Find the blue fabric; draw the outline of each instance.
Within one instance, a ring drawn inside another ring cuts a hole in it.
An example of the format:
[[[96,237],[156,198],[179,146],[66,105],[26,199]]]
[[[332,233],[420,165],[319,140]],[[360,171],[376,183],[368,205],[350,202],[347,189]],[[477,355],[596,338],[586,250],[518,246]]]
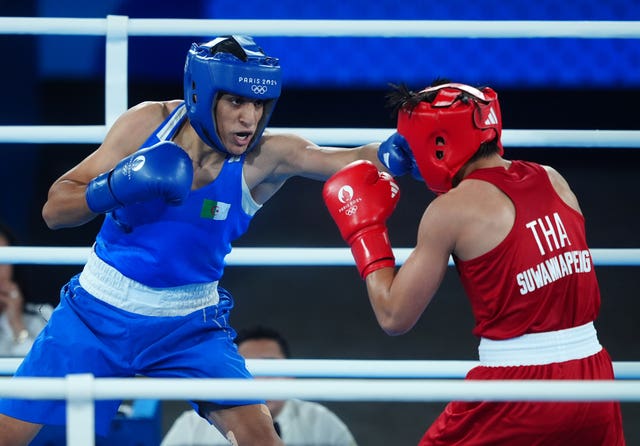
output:
[[[79,285],[77,275],[62,289],[61,299],[48,324],[36,340],[32,349],[16,372],[15,376],[60,377],[73,373],[91,373],[97,377],[132,377],[138,375],[153,377],[240,378],[252,378],[233,341],[236,332],[229,326],[229,313],[233,305],[233,299],[227,291],[220,288],[220,301],[218,305],[198,310],[186,316],[172,317],[149,317],[126,312],[96,299],[90,295]],[[66,423],[65,401],[4,399],[0,401],[0,412],[29,422],[59,425]],[[105,436],[121,401],[95,400],[96,432]],[[223,406],[261,403],[264,401],[244,401],[218,400],[210,403]]]
[[[161,199],[126,206],[107,215],[96,240],[95,249],[98,256],[126,276],[150,287],[173,287],[187,284],[215,282],[222,277],[225,257],[231,250],[231,242],[245,233],[252,218],[242,208],[242,175],[244,156],[227,158],[217,178],[209,184],[190,193],[182,205],[176,206],[168,205]],[[145,143],[143,147],[155,144],[161,139],[169,139],[183,123],[186,115],[182,104]]]

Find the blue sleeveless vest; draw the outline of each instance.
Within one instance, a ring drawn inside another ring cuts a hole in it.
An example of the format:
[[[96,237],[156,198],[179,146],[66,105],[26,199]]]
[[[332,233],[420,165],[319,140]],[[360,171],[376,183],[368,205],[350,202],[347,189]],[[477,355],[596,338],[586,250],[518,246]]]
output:
[[[217,178],[203,188],[192,190],[184,203],[178,206],[169,206],[161,199],[126,206],[107,214],[96,239],[94,248],[97,256],[127,277],[151,287],[171,287],[197,283],[215,282],[222,277],[225,257],[231,250],[231,242],[245,233],[254,214],[260,207],[251,197],[243,178],[243,167],[245,154],[237,157],[227,157]],[[186,109],[183,103],[174,110],[140,148],[148,147],[162,140],[170,140],[186,121]]]

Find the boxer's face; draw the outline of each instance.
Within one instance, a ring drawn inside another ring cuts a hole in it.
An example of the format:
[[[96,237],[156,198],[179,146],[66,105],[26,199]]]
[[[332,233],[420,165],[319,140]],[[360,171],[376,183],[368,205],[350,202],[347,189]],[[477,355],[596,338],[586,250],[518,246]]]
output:
[[[264,101],[252,99],[232,94],[222,93],[216,102],[213,112],[218,136],[228,152],[235,155],[240,155],[246,151],[254,136],[264,112]]]

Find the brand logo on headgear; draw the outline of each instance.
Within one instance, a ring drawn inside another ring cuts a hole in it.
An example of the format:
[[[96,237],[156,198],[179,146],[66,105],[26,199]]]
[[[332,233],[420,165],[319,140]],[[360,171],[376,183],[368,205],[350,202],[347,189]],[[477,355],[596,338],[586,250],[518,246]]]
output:
[[[495,125],[499,122],[498,121],[496,114],[492,106],[489,111],[488,116],[485,121],[484,124],[488,126],[491,125]]]
[[[261,95],[266,93],[268,88],[266,86],[262,85],[252,85],[251,87],[251,91],[255,94]]]

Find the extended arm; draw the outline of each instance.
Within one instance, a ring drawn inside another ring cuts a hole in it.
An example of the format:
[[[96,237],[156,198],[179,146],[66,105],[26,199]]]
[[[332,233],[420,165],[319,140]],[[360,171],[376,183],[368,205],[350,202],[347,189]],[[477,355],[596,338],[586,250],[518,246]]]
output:
[[[260,203],[265,203],[290,177],[297,176],[323,181],[351,162],[362,159],[371,161],[380,169],[384,169],[377,156],[378,143],[372,143],[354,148],[321,147],[300,136],[291,134],[264,135],[258,147],[248,155],[244,170],[245,178],[255,200]]]
[[[272,146],[279,151],[279,161],[278,171],[290,176],[297,175],[324,181],[348,164],[358,160],[367,160],[373,163],[380,170],[384,168],[378,158],[378,151],[379,143],[375,142],[352,148],[318,146],[303,138],[292,135],[280,135],[285,138],[275,140]]]

